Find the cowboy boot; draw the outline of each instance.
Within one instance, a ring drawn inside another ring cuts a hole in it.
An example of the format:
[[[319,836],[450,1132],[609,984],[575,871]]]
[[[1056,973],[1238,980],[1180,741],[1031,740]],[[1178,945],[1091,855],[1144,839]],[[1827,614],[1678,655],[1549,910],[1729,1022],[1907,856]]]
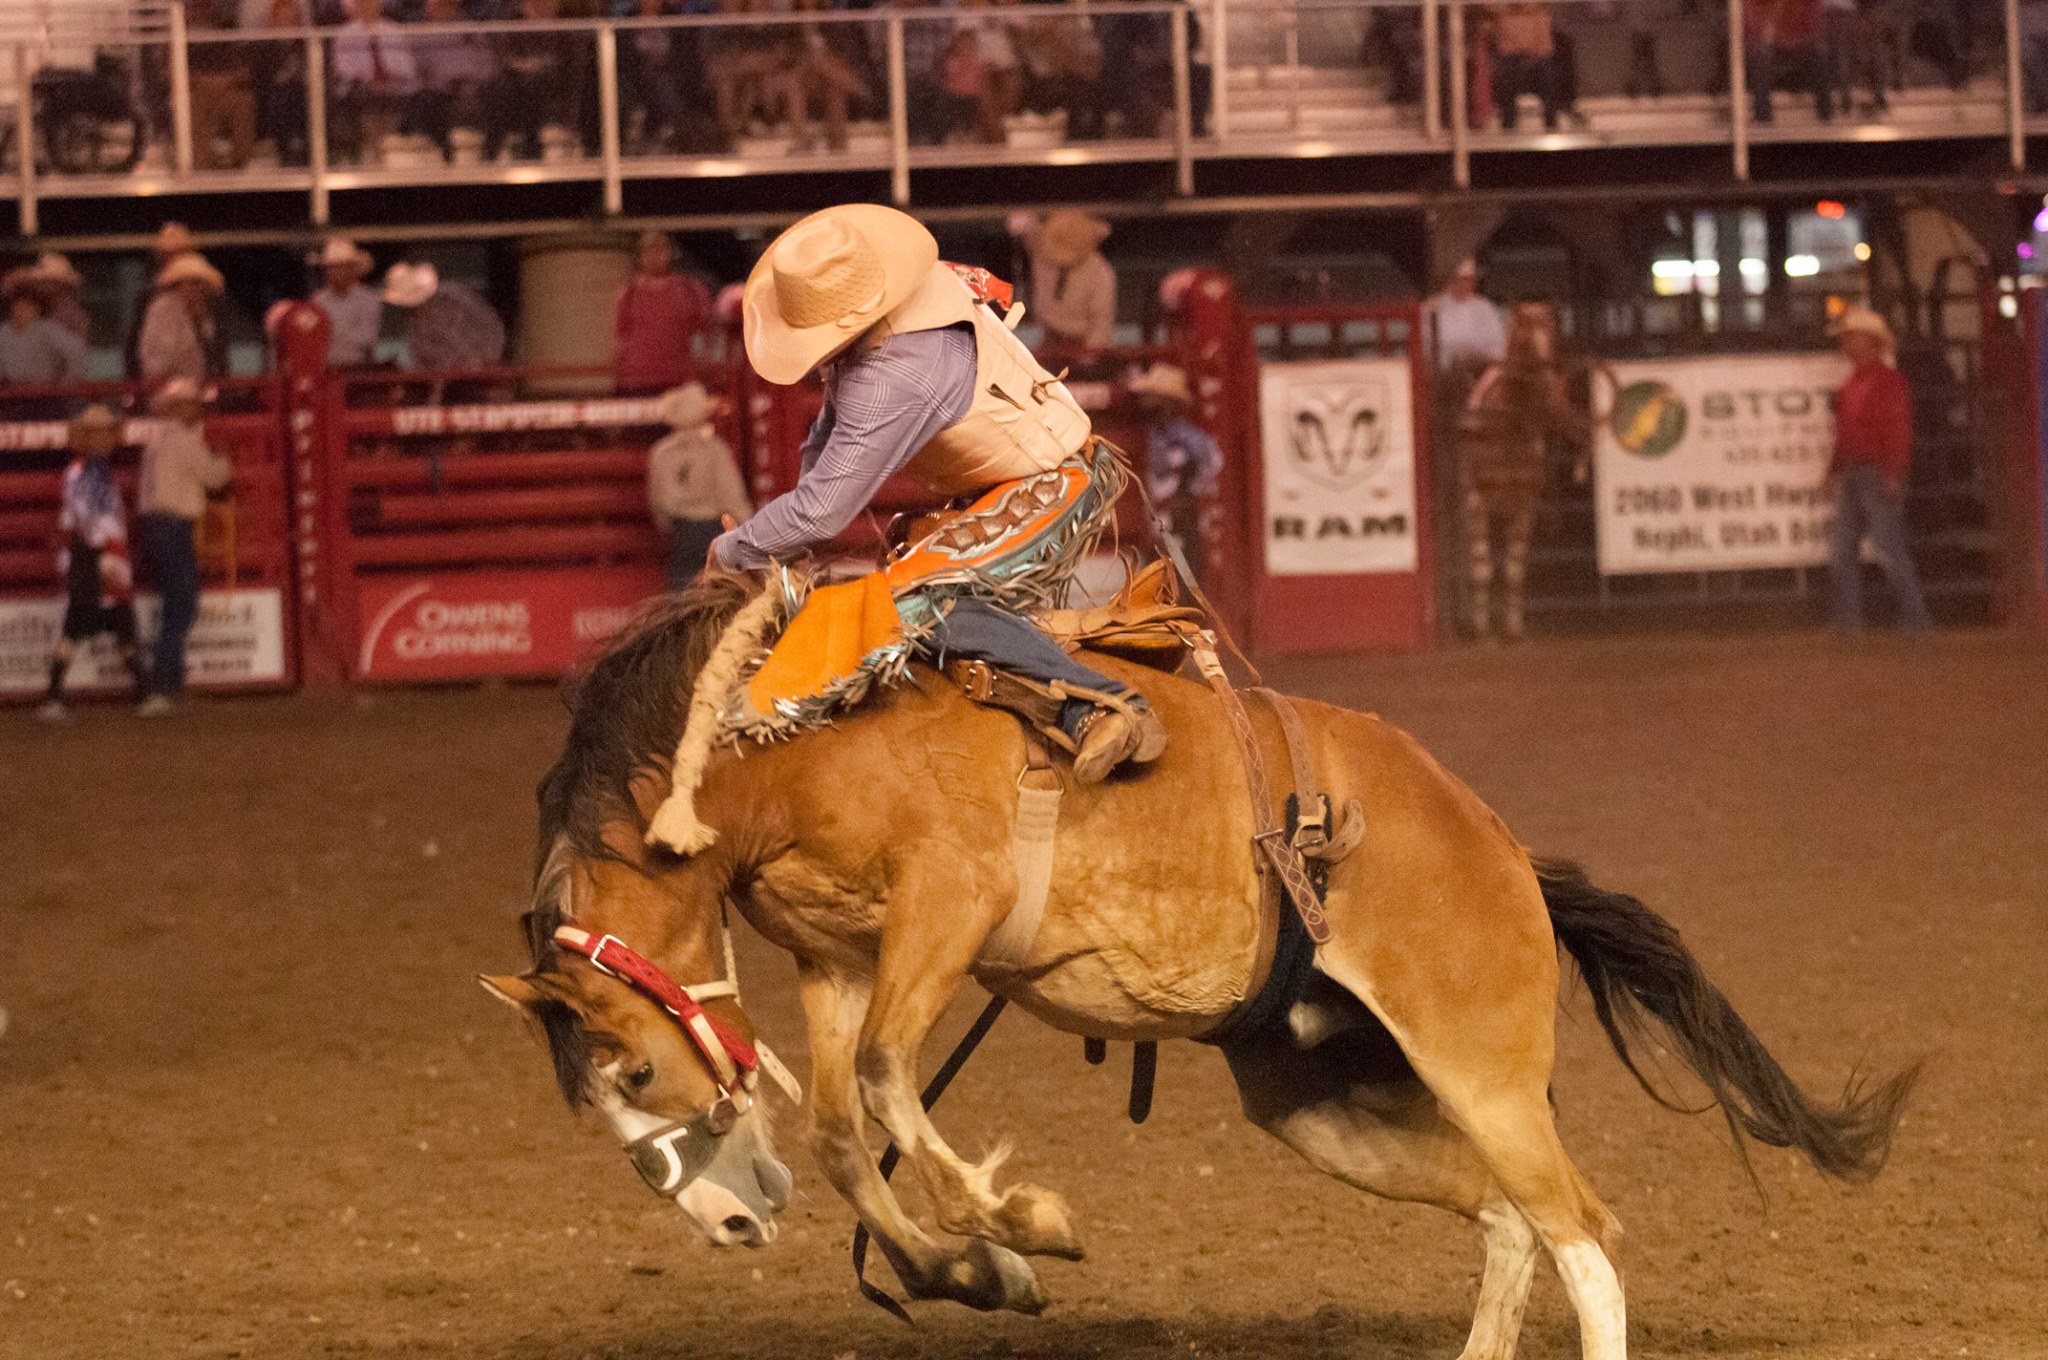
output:
[[[1165,727],[1146,702],[1138,698],[1121,707],[1099,707],[1084,721],[1074,762],[1074,775],[1080,784],[1101,783],[1111,771],[1127,762],[1142,764],[1156,760],[1168,744]]]

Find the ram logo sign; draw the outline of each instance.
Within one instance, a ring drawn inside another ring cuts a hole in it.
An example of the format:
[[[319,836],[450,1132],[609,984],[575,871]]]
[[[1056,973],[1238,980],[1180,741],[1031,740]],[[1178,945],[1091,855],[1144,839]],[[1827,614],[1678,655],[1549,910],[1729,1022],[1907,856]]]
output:
[[[1265,547],[1268,573],[1275,575],[1331,575],[1415,571],[1417,564],[1413,415],[1409,369],[1406,359],[1364,359],[1339,361],[1267,364],[1261,367],[1261,421],[1264,470]]]

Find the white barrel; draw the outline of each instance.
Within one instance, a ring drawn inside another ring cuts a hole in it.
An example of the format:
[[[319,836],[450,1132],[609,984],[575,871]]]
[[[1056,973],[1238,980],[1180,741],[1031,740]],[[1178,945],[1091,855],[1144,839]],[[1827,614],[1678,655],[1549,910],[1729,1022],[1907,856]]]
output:
[[[609,233],[575,233],[525,239],[521,244],[521,302],[518,326],[518,353],[522,364],[535,368],[591,366],[610,368],[614,361],[613,309],[616,297],[633,270],[631,238]],[[550,396],[600,394],[611,390],[610,372],[600,376],[537,378],[527,385],[533,394]]]

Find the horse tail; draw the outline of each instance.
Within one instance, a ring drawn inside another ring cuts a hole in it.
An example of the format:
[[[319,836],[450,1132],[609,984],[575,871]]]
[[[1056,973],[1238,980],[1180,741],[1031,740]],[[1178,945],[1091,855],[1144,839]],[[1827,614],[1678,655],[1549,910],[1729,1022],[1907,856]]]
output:
[[[1883,1167],[1905,1102],[1919,1073],[1918,1064],[1875,1084],[1853,1073],[1838,1105],[1816,1102],[1795,1084],[1701,969],[1673,926],[1632,896],[1595,887],[1577,863],[1537,860],[1534,865],[1557,940],[1574,960],[1590,994],[1597,1017],[1624,1065],[1648,1094],[1668,1108],[1682,1109],[1652,1086],[1632,1054],[1631,1044],[1642,1040],[1646,1014],[1661,1023],[1672,1049],[1703,1081],[1728,1122],[1738,1155],[1754,1181],[1742,1134],[1768,1146],[1797,1148],[1822,1173],[1846,1181],[1869,1181]]]

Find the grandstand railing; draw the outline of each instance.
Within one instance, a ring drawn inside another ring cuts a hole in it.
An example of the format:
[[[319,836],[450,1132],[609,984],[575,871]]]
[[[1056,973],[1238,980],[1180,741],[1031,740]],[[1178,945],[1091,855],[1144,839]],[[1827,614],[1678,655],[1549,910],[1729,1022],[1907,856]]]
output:
[[[1455,184],[1469,183],[1473,156],[1503,151],[1723,144],[1735,179],[1747,178],[1751,148],[1762,143],[1929,140],[1999,142],[2014,169],[2025,168],[2028,132],[2047,129],[2048,42],[2021,13],[2041,0],[1924,8],[1905,30],[1862,18],[1855,76],[1882,68],[1883,113],[1865,87],[1827,122],[1789,90],[1758,103],[1759,68],[1743,43],[1743,0],[1548,0],[1562,39],[1551,76],[1575,87],[1576,108],[1548,128],[1539,112],[1508,121],[1490,92],[1502,78],[1481,6],[1465,0],[1080,0],[1061,5],[871,10],[543,22],[384,25],[417,58],[421,43],[474,38],[539,54],[550,113],[536,128],[510,92],[465,91],[453,104],[364,90],[360,35],[346,27],[215,31],[188,26],[182,6],[129,0],[19,0],[0,4],[0,116],[23,236],[35,234],[39,199],[203,191],[303,191],[323,224],[333,191],[433,184],[593,183],[616,214],[634,180],[865,170],[888,173],[896,201],[909,202],[913,170],[944,167],[1153,162],[1172,165],[1180,192],[1192,193],[1200,161],[1372,155],[1443,158]],[[987,48],[1000,70],[1006,46],[1021,77],[1021,106],[1004,91],[983,110],[960,82],[950,94],[931,58],[956,36],[986,23],[1006,26]],[[240,71],[246,73],[275,154],[231,169],[215,164],[216,107]],[[805,131],[768,118],[792,62],[811,73],[796,85],[806,106],[847,73],[858,80],[842,145],[815,122]],[[1836,84],[1839,30],[1820,47],[1776,64],[1801,81]],[[727,79],[736,93],[724,127],[716,126],[714,87]],[[366,109],[389,134],[361,137]],[[476,127],[494,98],[496,128]]]

